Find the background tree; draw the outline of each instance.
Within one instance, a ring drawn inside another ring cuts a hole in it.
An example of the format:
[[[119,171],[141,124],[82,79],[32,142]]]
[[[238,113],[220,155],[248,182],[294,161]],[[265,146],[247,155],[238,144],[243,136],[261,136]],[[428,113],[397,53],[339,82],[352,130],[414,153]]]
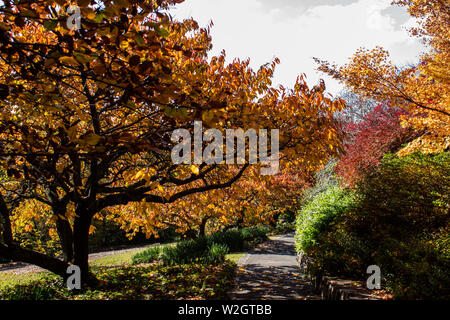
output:
[[[236,227],[251,226],[259,224],[268,224],[272,222],[276,214],[282,213],[290,210],[294,211],[298,206],[298,202],[305,188],[311,179],[308,174],[297,171],[298,167],[292,166],[285,167],[277,176],[261,176],[257,167],[249,168],[238,181],[229,188],[214,190],[206,193],[190,195],[171,204],[139,203],[131,203],[127,205],[109,209],[109,218],[120,224],[132,236],[139,232],[143,232],[148,236],[157,236],[159,231],[170,227],[175,228],[178,233],[197,236],[204,235],[207,231],[212,232]],[[122,214],[129,211],[131,214]]]
[[[405,119],[408,115],[401,109],[397,109],[381,104],[366,116],[364,121],[358,122],[349,122],[344,128],[346,135],[344,148],[345,152],[340,158],[335,170],[344,180],[348,184],[352,186],[367,174],[376,170],[380,163],[385,153],[394,153],[398,151],[406,144],[413,140],[421,134],[410,128],[403,128],[401,125],[401,117]]]

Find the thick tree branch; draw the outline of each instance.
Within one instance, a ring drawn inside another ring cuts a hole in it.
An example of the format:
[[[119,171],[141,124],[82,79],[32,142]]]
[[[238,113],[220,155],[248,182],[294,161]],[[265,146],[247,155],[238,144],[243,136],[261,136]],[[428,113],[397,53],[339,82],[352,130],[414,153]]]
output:
[[[147,194],[141,190],[128,191],[130,192],[119,194],[109,195],[102,198],[97,201],[95,211],[97,212],[105,208],[118,205],[125,205],[131,202],[136,202],[144,200],[150,203],[158,203],[165,204],[174,202],[179,199],[192,194],[204,192],[213,190],[226,188],[229,187],[241,177],[249,165],[245,164],[235,176],[227,181],[228,182],[214,184],[193,188],[187,189],[174,194],[167,198],[161,196],[155,195],[151,195]]]
[[[6,245],[0,244],[0,256],[9,259],[16,261],[33,264],[43,268],[61,276],[66,276],[66,272],[69,265],[68,263],[63,261],[32,250],[25,249],[13,244]]]

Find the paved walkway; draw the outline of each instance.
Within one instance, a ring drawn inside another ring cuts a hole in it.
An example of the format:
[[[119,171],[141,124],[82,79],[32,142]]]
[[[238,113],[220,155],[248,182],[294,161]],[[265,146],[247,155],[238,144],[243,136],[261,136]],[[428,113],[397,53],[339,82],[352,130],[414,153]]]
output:
[[[294,236],[293,233],[273,238],[257,248],[249,252],[238,261],[238,269],[235,280],[236,286],[230,295],[230,299],[262,300],[266,299],[271,300],[320,300],[320,296],[316,295],[313,290],[313,286],[309,280],[303,277],[298,266],[294,243]]]

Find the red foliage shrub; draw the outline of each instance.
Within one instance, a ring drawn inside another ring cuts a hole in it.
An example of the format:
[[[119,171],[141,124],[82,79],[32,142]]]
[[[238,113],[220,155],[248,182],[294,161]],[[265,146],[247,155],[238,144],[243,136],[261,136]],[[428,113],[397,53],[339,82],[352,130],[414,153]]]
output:
[[[403,144],[407,143],[418,135],[410,128],[402,128],[400,118],[407,115],[405,111],[380,104],[369,113],[362,122],[350,122],[344,128],[347,137],[347,141],[344,146],[345,153],[341,158],[336,167],[337,174],[342,177],[344,182],[350,186],[354,186],[356,182],[370,172],[376,169],[385,153],[393,153],[399,150]]]

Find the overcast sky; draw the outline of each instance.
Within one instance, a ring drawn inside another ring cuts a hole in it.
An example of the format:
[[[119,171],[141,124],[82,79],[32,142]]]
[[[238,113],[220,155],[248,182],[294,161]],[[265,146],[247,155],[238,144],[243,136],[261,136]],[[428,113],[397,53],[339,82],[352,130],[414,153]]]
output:
[[[309,83],[313,84],[320,78],[325,78],[329,93],[336,94],[342,89],[338,83],[317,72],[312,56],[344,64],[359,47],[373,48],[379,44],[389,50],[395,63],[402,65],[416,62],[420,53],[424,50],[418,40],[410,37],[406,30],[415,23],[403,8],[390,6],[391,0],[186,0],[173,11],[172,15],[177,19],[192,17],[205,27],[212,19],[214,23],[212,34],[214,48],[212,54],[218,54],[225,48],[229,62],[236,57],[244,59],[250,56],[254,69],[276,57],[280,58],[281,63],[277,68],[274,79],[274,85],[282,84],[287,87],[292,87],[299,73],[306,73]]]

